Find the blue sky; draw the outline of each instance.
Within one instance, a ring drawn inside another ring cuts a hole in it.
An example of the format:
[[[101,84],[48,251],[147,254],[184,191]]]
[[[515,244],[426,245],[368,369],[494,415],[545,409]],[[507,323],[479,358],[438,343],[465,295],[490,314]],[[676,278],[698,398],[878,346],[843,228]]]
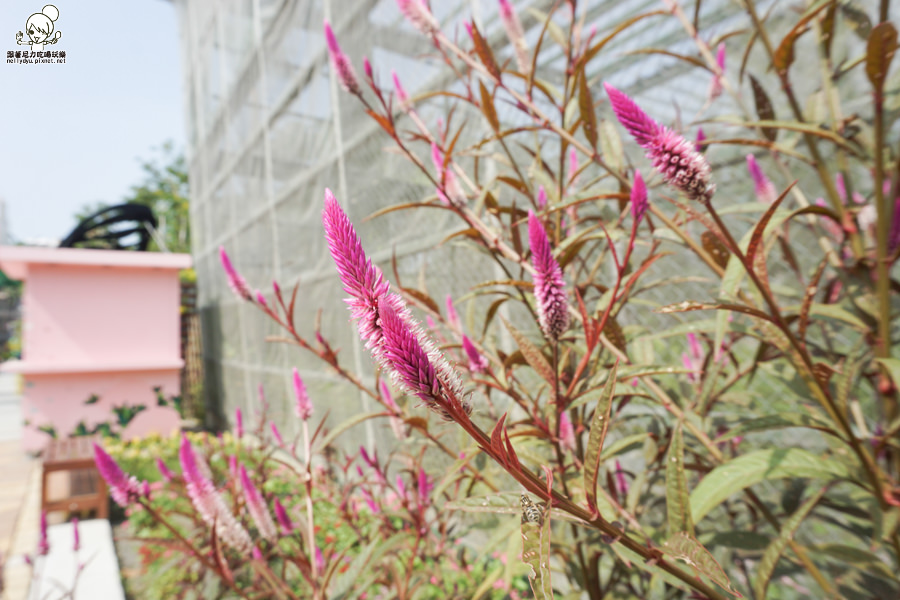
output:
[[[63,34],[58,43],[47,49],[67,51],[66,64],[6,64],[6,51],[30,48],[16,45],[16,32],[24,31],[27,17],[42,10],[48,0],[0,2],[0,168],[0,196],[6,200],[9,233],[16,239],[42,237],[63,238],[76,224],[73,214],[85,204],[120,202],[132,186],[143,180],[139,159],[159,156],[157,149],[169,139],[183,150],[185,137],[178,28],[175,6],[163,0],[55,0],[60,15],[54,26]]]

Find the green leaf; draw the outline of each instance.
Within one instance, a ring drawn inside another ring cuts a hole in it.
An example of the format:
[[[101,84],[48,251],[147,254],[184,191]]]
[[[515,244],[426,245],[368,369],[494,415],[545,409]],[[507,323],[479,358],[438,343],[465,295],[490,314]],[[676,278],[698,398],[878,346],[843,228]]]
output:
[[[617,362],[610,371],[602,394],[594,410],[588,443],[585,453],[584,466],[584,482],[588,505],[592,509],[596,508],[597,488],[597,479],[600,463],[600,456],[603,444],[608,430],[612,404],[613,393],[615,389]]]
[[[459,510],[464,512],[504,514],[522,514],[520,502],[521,494],[516,492],[499,492],[491,495],[471,497],[447,502],[443,505],[445,510]],[[584,521],[555,508],[549,512],[554,519],[562,519],[581,524],[586,524]],[[610,514],[610,512],[603,512],[604,516]],[[609,511],[613,508],[609,506]]]
[[[730,581],[722,568],[709,551],[692,536],[684,532],[679,532],[670,537],[663,545],[663,553],[686,563],[728,592],[738,598],[743,597],[732,586]]]
[[[876,358],[875,360],[885,368],[889,374],[895,386],[900,386],[900,359],[888,358]]]
[[[680,422],[673,433],[667,456],[666,467],[666,500],[667,518],[670,536],[682,531],[693,536],[693,524],[691,520],[690,508],[684,466],[684,453],[683,426]]]
[[[606,163],[616,172],[620,173],[624,171],[625,166],[623,142],[617,128],[610,122],[602,119],[599,126],[600,130],[600,141],[601,153]]]
[[[829,480],[849,478],[850,473],[844,464],[828,457],[823,457],[799,448],[775,448],[752,452],[734,459],[715,468],[705,476],[691,494],[690,500],[693,522],[697,523],[712,510],[731,495],[763,480],[796,477],[819,478]]]
[[[542,518],[539,523],[522,519],[521,529],[523,542],[522,561],[530,567],[529,581],[536,599],[543,600],[552,600],[554,597],[551,584],[551,578],[549,565],[550,553],[550,518]]]
[[[804,427],[826,432],[837,436],[838,434],[833,430],[828,422],[820,418],[807,413],[796,413],[789,412],[762,416],[739,424],[715,440],[717,442],[722,442],[747,433],[792,427]]]
[[[551,366],[541,351],[524,335],[509,323],[501,316],[502,321],[516,342],[524,358],[533,369],[552,386],[554,381],[554,373]]]
[[[385,415],[384,411],[360,414],[339,424],[324,437],[318,443],[314,452],[318,452],[324,449],[334,441],[339,435],[361,423],[369,419],[380,417]]]
[[[764,553],[760,561],[753,587],[755,598],[765,598],[768,585],[774,570],[786,546],[792,539],[799,526],[809,513],[821,499],[827,490],[827,487],[823,487],[800,506],[786,521],[782,522],[780,534],[769,546]]]

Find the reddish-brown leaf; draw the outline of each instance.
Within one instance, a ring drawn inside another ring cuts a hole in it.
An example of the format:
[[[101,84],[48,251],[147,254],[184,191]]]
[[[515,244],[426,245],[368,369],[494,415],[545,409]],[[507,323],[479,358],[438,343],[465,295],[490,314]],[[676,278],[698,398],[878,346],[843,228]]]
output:
[[[878,97],[882,94],[884,83],[893,58],[898,46],[898,32],[891,22],[882,22],[873,28],[868,38],[866,56],[866,73]]]
[[[769,207],[755,227],[750,240],[747,251],[747,259],[752,263],[754,256],[758,249],[762,241],[763,235],[767,226],[775,212],[780,205],[782,201],[786,198],[788,193],[797,182],[793,181]]]
[[[751,82],[757,115],[761,121],[773,121],[777,120],[772,103],[762,86],[754,76],[749,76]],[[778,129],[771,127],[761,127],[762,134],[770,141],[776,141]]]
[[[586,74],[582,71],[581,75],[578,79],[579,83],[578,98],[579,107],[583,130],[586,138],[594,150],[596,150],[598,141],[598,130],[593,98],[587,82]]]
[[[495,60],[492,50],[480,33],[476,25],[473,23],[471,28],[474,45],[476,53],[483,64],[490,74],[496,81],[500,81],[501,75],[500,69]]]
[[[730,256],[730,252],[722,241],[715,234],[710,231],[704,231],[701,235],[701,242],[704,249],[711,257],[716,264],[723,268],[726,267]]]
[[[481,108],[482,112],[485,116],[494,132],[499,132],[500,125],[494,104],[494,100],[490,93],[487,89],[483,82],[479,81],[479,85],[481,100]]]

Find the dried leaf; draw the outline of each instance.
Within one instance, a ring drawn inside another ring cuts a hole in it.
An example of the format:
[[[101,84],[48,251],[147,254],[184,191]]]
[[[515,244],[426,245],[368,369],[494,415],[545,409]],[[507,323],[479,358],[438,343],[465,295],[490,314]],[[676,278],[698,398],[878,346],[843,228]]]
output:
[[[592,148],[596,150],[598,142],[598,130],[593,98],[587,82],[586,74],[582,71],[581,75],[578,79],[579,84],[578,97],[578,102],[582,125],[585,136]]]
[[[490,93],[487,89],[483,82],[479,81],[480,94],[481,98],[481,109],[489,123],[495,133],[499,132],[500,125],[494,104],[494,100]]]
[[[554,382],[554,373],[552,367],[543,354],[530,340],[504,319],[500,317],[504,324],[516,342],[524,358],[533,369],[552,386]]]
[[[401,287],[400,290],[402,294],[407,296],[422,304],[435,313],[440,313],[440,309],[437,303],[427,294],[419,290],[412,288],[405,288]]]
[[[701,235],[701,242],[704,249],[711,257],[715,263],[724,269],[727,266],[730,255],[730,253],[725,244],[713,232],[706,230]]]
[[[898,32],[891,22],[884,22],[877,25],[871,32],[868,38],[866,57],[866,73],[878,97],[882,94],[885,80],[898,46]]]
[[[753,93],[757,115],[761,121],[773,121],[777,120],[772,103],[763,87],[753,75],[749,75]],[[760,129],[764,136],[769,140],[775,142],[777,137],[778,129],[771,127],[761,127]]]
[[[476,53],[483,64],[495,81],[500,81],[501,76],[501,72],[496,62],[492,51],[489,45],[483,38],[476,25],[472,23],[471,31]]]
[[[615,347],[623,353],[625,353],[627,349],[627,342],[623,331],[614,316],[610,314],[608,317],[603,329],[603,333]]]

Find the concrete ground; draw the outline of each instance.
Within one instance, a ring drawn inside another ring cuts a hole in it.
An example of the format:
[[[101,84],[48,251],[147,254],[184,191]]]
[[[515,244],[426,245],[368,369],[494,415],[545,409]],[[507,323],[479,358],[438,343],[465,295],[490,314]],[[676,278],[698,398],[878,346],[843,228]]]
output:
[[[38,538],[40,510],[40,477],[39,460],[27,456],[21,449],[21,429],[22,417],[20,412],[19,381],[17,376],[4,373],[0,375],[0,471],[2,478],[0,489],[0,550],[3,566],[3,590],[0,594],[1,600],[26,600],[32,571],[22,558],[25,553],[33,552]]]

